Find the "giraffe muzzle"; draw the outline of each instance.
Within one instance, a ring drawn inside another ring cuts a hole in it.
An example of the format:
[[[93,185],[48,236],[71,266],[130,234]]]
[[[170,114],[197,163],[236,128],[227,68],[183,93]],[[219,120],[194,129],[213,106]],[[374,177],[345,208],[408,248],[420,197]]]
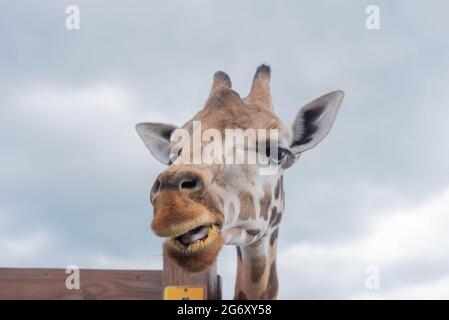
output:
[[[224,242],[220,230],[224,222],[224,218],[211,201],[207,202],[203,200],[208,199],[208,195],[203,192],[201,198],[195,189],[184,190],[171,187],[161,187],[157,192],[153,192],[153,218],[151,224],[151,228],[155,234],[166,239],[164,243],[164,251],[172,260],[181,267],[191,272],[199,272],[205,270],[215,262],[216,257]]]

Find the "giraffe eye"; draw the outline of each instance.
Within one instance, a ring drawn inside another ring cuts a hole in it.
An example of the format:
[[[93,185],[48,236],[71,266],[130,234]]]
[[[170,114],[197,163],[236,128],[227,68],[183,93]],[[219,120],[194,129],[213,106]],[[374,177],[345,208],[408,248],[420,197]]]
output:
[[[277,151],[277,155],[271,153],[271,152],[270,148],[267,148],[266,151],[266,155],[270,160],[271,161],[277,164],[280,164],[284,158],[287,153],[287,150],[282,148],[278,148]]]
[[[286,150],[281,148],[278,148],[277,159],[276,158],[277,162],[278,163],[282,162],[282,161],[284,158],[286,154]]]

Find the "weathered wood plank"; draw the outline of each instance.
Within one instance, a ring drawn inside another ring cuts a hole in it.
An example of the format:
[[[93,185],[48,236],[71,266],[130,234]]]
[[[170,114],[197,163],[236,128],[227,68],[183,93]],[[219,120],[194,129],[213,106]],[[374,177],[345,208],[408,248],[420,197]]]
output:
[[[66,288],[65,283],[67,276],[64,269],[26,269],[0,268],[0,299],[25,299],[30,300],[41,299],[45,300],[50,299],[134,299],[157,300],[161,299],[162,294],[161,271],[139,270],[104,270],[80,269],[80,290],[70,290]]]

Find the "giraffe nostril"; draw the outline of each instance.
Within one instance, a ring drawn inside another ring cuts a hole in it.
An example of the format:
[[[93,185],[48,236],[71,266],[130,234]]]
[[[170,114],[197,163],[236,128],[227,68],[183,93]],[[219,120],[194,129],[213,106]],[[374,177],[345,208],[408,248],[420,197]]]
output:
[[[181,189],[192,189],[196,187],[197,185],[197,180],[186,180],[188,181],[183,181],[181,184]]]

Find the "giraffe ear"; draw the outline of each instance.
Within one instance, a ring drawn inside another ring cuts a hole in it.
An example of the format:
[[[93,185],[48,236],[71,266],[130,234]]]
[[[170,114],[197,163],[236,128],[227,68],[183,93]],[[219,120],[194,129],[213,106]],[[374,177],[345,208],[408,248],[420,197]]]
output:
[[[334,122],[335,118],[344,96],[344,92],[340,90],[337,90],[324,95],[310,102],[300,109],[295,119],[292,127],[293,131],[293,137],[290,149],[297,157],[301,153],[316,146],[320,141],[324,139],[330,130]]]
[[[159,161],[164,164],[169,164],[170,150],[170,137],[172,133],[177,127],[172,125],[159,123],[140,123],[136,125],[136,130],[146,146],[154,157]]]

